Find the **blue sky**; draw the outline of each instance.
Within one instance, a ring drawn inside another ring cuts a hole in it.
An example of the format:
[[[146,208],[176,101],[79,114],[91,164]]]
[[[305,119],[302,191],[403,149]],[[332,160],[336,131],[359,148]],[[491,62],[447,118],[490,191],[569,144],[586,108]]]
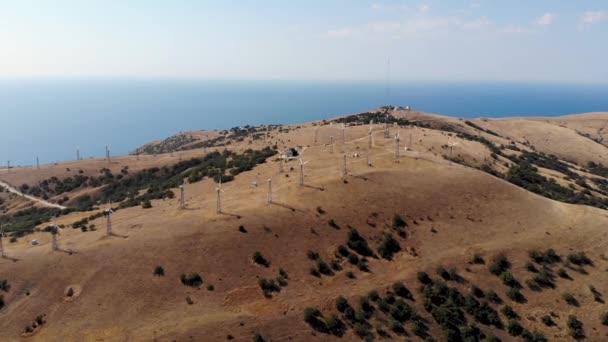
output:
[[[0,78],[186,78],[205,79],[382,80],[387,78],[390,58],[390,80],[431,80],[454,81],[468,80],[608,82],[608,1],[501,0],[407,1],[318,0],[298,1],[192,1],[182,0],[164,1],[60,0],[54,1],[0,0]]]

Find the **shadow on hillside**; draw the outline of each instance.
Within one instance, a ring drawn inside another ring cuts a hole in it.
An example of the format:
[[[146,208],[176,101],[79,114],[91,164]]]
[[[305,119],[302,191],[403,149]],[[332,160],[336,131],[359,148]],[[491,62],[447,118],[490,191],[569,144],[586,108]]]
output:
[[[16,262],[20,259],[10,257],[5,255],[4,256],[3,255],[1,259],[0,257],[0,260],[4,259],[9,260],[13,262]]]
[[[324,191],[325,189],[322,187],[318,187],[306,184],[301,185],[304,187],[305,187],[318,190],[320,191]]]
[[[219,214],[220,215],[222,215],[234,217],[237,219],[241,219],[242,217],[241,215],[233,214],[234,213],[229,213],[221,211]]]
[[[75,254],[79,254],[79,252],[72,250],[70,250],[59,248],[55,251],[60,252],[62,252],[67,254],[70,255]]]
[[[273,201],[269,204],[279,206],[290,210],[294,212],[296,211],[301,212],[303,212],[303,210],[299,210],[294,207],[288,205],[283,203]]]
[[[109,234],[109,236],[114,237],[124,238],[124,239],[128,238],[128,235],[123,235],[116,233],[113,232]]]

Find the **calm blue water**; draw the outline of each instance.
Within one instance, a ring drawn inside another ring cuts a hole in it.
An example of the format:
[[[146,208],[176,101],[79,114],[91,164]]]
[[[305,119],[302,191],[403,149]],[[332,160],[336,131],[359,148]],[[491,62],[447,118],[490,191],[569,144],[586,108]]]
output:
[[[280,123],[293,123],[319,119],[372,108],[387,104],[398,105],[410,105],[419,110],[453,116],[466,117],[537,116],[551,116],[591,111],[608,111],[608,85],[564,85],[492,83],[391,83],[389,92],[385,82],[214,81],[26,81],[2,80],[0,87],[0,165],[5,165],[7,159],[13,164],[32,165],[38,155],[42,163],[75,158],[75,147],[79,146],[83,157],[103,156],[105,144],[111,145],[112,154],[123,154],[146,142],[163,138],[183,130],[210,129],[222,129],[245,124]]]

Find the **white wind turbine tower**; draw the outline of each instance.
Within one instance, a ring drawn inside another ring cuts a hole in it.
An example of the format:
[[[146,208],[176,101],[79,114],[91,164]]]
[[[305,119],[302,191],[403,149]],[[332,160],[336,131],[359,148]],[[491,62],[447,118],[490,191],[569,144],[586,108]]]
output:
[[[180,209],[184,209],[185,207],[185,200],[184,196],[185,184],[185,180],[184,178],[183,184],[179,186],[180,192]]]
[[[112,162],[111,161],[110,156],[110,150],[108,145],[105,146],[106,154],[106,158],[108,163]]]
[[[52,249],[53,251],[57,251],[58,250],[57,235],[60,235],[60,232],[61,230],[58,225],[54,223],[54,224],[50,226],[50,232],[52,236]]]
[[[216,201],[216,211],[218,214],[222,212],[221,207],[221,193],[225,192],[224,191],[221,187],[221,177],[220,175],[218,183],[218,187],[216,189],[216,196],[217,194]]]
[[[1,224],[0,225],[0,258],[4,258],[5,254],[4,255],[3,240],[4,234],[4,230]]]
[[[459,144],[459,142],[452,142],[450,137],[449,139],[448,137],[448,146],[450,150],[449,161],[450,165],[452,164],[452,160],[453,148]]]
[[[304,165],[308,163],[308,161],[304,162],[303,162],[301,158],[299,159],[300,165],[300,186],[303,186],[304,182],[304,175],[303,171]]]
[[[76,148],[76,160],[79,161],[80,161],[81,157],[80,159],[80,151],[78,145]]]
[[[111,209],[109,209],[104,211],[104,216],[106,216],[106,235],[111,235],[112,233],[112,228],[111,215],[115,212]]]
[[[271,204],[272,202],[272,180],[270,177],[267,181],[268,185],[268,191],[267,200],[267,204]]]
[[[394,138],[395,144],[395,157],[396,161],[398,159],[400,155],[399,150],[400,137],[400,133],[398,129],[396,134]]]

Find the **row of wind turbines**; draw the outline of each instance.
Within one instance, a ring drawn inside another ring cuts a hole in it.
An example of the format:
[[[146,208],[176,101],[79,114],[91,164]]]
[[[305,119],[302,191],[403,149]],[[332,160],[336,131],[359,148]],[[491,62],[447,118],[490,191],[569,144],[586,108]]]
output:
[[[284,155],[280,155],[279,161],[280,173],[284,172],[283,164],[290,160],[298,159],[299,163],[299,186],[304,186],[304,166],[310,162],[305,161],[300,158]],[[222,195],[225,191],[222,187],[221,177],[219,177],[215,190],[216,194],[216,214],[222,214]],[[370,158],[370,150],[375,146],[374,142],[373,119],[369,124],[367,135],[368,136],[367,151],[367,165],[372,166]],[[49,231],[52,236],[51,247],[53,251],[59,250],[57,239],[62,230],[55,222],[50,227]],[[400,132],[399,127],[395,122],[394,126],[398,129],[393,138],[395,148],[394,152],[396,162],[400,156]],[[104,215],[106,219],[106,236],[112,236],[112,222],[111,217],[114,212],[110,209],[104,211]],[[180,193],[179,202],[179,209],[186,209],[185,197],[186,183],[184,179],[184,183],[179,186]],[[272,177],[266,180],[268,187],[268,192],[266,198],[266,204],[273,204]],[[348,175],[346,151],[343,151],[342,160],[341,173],[344,178]],[[6,236],[0,225],[0,258],[6,257],[3,247],[2,238]],[[448,143],[450,158],[450,166],[454,148],[460,143],[454,142],[448,137]],[[384,123],[383,131],[385,137],[390,136],[389,125]],[[345,134],[345,125],[342,123],[342,142],[344,146],[346,145]],[[331,148],[330,153],[334,153],[334,136],[329,136]],[[110,150],[106,145],[106,159],[110,162]],[[412,137],[410,133],[410,149],[412,142]],[[315,142],[317,138],[317,132],[315,129]],[[304,149],[298,153],[301,157]],[[406,145],[405,150],[409,149]]]

